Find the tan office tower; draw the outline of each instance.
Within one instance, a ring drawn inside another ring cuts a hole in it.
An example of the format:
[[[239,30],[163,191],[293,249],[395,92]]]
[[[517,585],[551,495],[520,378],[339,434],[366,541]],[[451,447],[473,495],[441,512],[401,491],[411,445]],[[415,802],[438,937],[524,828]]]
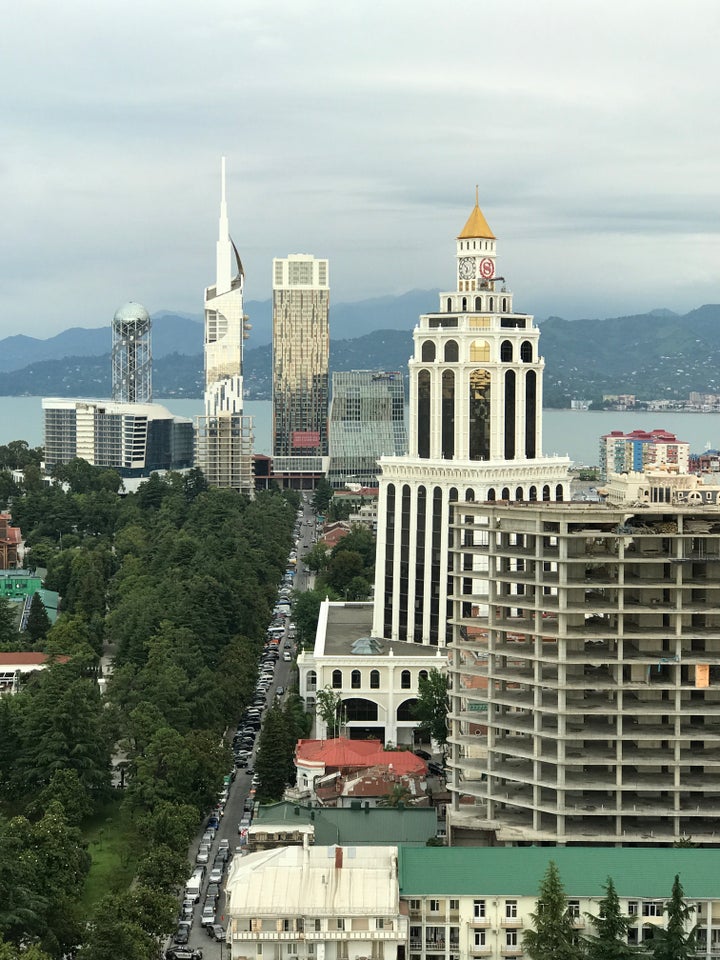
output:
[[[328,262],[303,253],[273,260],[273,451],[275,459],[275,471],[300,472],[319,472],[323,470],[322,461],[328,454],[327,423],[328,419],[329,309],[329,277]]]

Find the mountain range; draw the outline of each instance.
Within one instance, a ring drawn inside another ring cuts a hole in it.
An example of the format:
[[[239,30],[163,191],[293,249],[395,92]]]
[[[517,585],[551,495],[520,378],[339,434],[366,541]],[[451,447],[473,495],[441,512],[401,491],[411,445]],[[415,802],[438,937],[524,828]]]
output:
[[[681,316],[663,308],[640,315],[568,321],[554,316],[541,321],[541,353],[545,357],[544,400],[547,407],[568,407],[571,399],[600,400],[605,393],[633,393],[640,399],[685,399],[690,391],[720,393],[720,305],[710,303]],[[110,396],[110,326],[92,329],[72,328],[45,340],[19,335],[0,340],[1,393],[5,395]],[[331,371],[355,369],[405,370],[413,351],[412,330],[420,313],[437,310],[437,291],[414,291],[395,298],[391,296],[331,307]],[[203,332],[201,318],[163,310],[153,316],[153,381],[155,397],[202,396]],[[249,301],[245,305],[253,327],[245,351],[245,384],[249,399],[271,398],[271,301]]]

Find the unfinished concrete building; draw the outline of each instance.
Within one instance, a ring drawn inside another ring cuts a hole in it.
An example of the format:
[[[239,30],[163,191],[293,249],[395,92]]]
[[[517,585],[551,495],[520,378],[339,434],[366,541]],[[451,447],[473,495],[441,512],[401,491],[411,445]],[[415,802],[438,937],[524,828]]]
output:
[[[534,843],[670,844],[688,836],[700,844],[720,844],[720,509],[716,506],[692,508],[662,504],[610,508],[602,505],[465,503],[454,513],[455,641],[451,648],[450,787],[453,797],[450,825],[451,842]]]

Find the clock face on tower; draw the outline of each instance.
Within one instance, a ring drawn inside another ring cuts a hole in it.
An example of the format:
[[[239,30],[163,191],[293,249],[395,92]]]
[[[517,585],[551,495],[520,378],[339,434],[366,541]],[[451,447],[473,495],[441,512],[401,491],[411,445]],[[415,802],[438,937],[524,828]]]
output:
[[[492,278],[494,274],[494,264],[492,259],[486,257],[481,260],[479,264],[479,272],[482,277],[486,279]]]
[[[459,260],[459,277],[462,279],[472,279],[475,275],[475,262],[473,257],[464,257]]]

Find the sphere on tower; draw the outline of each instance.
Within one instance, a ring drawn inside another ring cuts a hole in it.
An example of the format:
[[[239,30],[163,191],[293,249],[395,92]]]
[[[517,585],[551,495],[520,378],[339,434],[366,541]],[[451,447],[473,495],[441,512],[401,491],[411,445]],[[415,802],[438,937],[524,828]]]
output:
[[[138,403],[149,403],[152,399],[151,319],[146,309],[140,303],[128,302],[119,308],[115,313],[112,324],[112,399],[119,402]]]

